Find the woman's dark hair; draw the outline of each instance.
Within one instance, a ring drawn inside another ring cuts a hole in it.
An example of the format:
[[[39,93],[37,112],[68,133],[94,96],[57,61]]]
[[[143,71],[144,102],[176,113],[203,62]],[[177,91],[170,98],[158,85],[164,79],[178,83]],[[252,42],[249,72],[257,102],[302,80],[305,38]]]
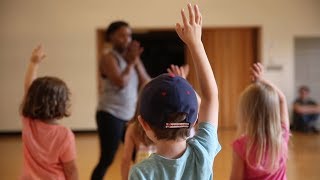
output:
[[[115,32],[122,27],[129,27],[129,24],[127,22],[123,21],[117,21],[113,22],[110,24],[105,32],[105,40],[106,42],[110,41],[110,36]]]
[[[64,117],[67,117],[71,114],[68,112],[70,104],[70,92],[64,81],[58,78],[54,77],[41,77],[33,81],[27,92],[24,100],[21,106],[22,114],[25,118],[26,117],[33,119],[43,120],[60,119]]]

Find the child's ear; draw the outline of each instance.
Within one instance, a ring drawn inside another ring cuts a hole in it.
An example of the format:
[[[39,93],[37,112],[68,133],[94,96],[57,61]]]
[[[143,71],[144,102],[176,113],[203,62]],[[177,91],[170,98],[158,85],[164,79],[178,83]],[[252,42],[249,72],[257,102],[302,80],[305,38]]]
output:
[[[138,117],[138,120],[145,132],[146,131],[147,131],[151,129],[149,125],[147,125],[149,124],[145,122],[145,121],[141,116],[140,114]]]

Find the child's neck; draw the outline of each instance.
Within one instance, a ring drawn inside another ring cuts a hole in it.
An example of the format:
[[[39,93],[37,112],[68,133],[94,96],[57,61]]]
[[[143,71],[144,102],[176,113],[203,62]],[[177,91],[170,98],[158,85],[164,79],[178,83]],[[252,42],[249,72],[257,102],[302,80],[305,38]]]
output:
[[[179,140],[161,141],[156,142],[157,154],[170,159],[176,159],[182,156],[185,151],[187,147],[186,141],[185,139],[181,139]]]

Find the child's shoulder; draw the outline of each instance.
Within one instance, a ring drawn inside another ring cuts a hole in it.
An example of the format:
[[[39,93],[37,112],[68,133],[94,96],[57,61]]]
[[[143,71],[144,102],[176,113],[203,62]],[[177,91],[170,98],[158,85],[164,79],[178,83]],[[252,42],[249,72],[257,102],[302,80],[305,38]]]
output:
[[[51,133],[58,134],[59,136],[66,137],[74,136],[74,135],[71,129],[62,125],[55,121],[47,121],[25,117],[23,115],[22,120],[22,121],[24,128],[28,129],[32,127],[35,129],[42,130],[48,133],[50,132]]]
[[[206,122],[201,122],[199,124],[198,123],[197,132],[195,137],[200,136],[209,136],[211,138],[218,138],[217,135],[217,126],[214,125],[214,124]]]
[[[248,136],[247,136],[243,134],[241,135],[240,135],[233,140],[232,144],[235,145],[245,145],[246,144],[248,140]]]
[[[155,158],[154,159],[152,154],[150,157],[136,164],[131,168],[131,172],[136,172],[134,173],[141,172],[148,172],[149,174],[153,172],[151,171],[155,171],[153,170],[157,168],[154,167],[158,165],[156,164],[159,164]]]
[[[248,139],[249,138],[245,135],[241,135],[235,139],[232,143],[231,145],[234,152],[236,152],[243,160],[245,157],[246,150],[246,146]]]

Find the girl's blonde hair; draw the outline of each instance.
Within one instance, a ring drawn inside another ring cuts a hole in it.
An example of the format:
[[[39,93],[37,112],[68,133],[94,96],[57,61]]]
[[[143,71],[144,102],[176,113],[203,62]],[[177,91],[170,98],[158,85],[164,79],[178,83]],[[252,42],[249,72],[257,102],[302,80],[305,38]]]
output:
[[[254,83],[247,87],[241,96],[239,106],[239,132],[247,137],[246,152],[246,160],[247,164],[251,167],[263,167],[265,170],[272,171],[278,168],[279,162],[280,153],[282,152],[282,139],[281,128],[280,111],[279,98],[277,92],[269,85],[262,83]]]

